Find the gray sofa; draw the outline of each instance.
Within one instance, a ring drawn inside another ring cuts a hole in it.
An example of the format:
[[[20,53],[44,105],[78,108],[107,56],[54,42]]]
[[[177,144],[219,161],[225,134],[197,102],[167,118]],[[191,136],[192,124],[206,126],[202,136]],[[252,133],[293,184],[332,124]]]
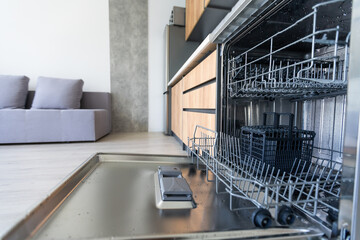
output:
[[[0,144],[17,143],[63,142],[95,141],[111,132],[111,98],[110,93],[100,92],[83,92],[80,109],[68,109],[64,110],[50,109],[30,109],[34,96],[34,91],[29,91],[27,97],[25,109],[0,109]]]

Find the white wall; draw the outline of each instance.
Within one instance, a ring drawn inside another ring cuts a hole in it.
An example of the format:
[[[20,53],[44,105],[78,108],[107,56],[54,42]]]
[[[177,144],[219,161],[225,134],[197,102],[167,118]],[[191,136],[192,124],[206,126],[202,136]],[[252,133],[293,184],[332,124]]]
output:
[[[35,89],[37,76],[45,76],[71,78],[82,78],[85,83],[83,89],[87,91],[110,91],[110,60],[109,37],[109,17],[108,0],[0,0],[0,74],[15,74],[26,75],[30,77],[30,89]]]
[[[109,29],[109,8],[108,0],[0,0],[0,74],[13,74],[26,75],[30,77],[30,89],[35,89],[37,76],[44,76],[70,78],[82,78],[85,82],[84,91],[110,91],[110,64]],[[149,31],[148,48],[148,60],[149,122],[149,132],[160,132],[164,130],[164,101],[163,94],[165,78],[165,27],[168,23],[173,6],[185,7],[185,0],[149,0],[148,25]]]
[[[163,95],[165,80],[165,25],[168,24],[171,12],[173,6],[185,7],[185,0],[149,0],[148,5],[149,10],[148,14],[149,22],[148,20],[149,33],[148,46],[149,44],[148,55],[148,72],[149,76],[148,82],[149,86],[148,91],[149,103],[149,115],[148,119],[149,121],[148,126],[149,132],[163,132],[165,127],[164,118],[164,99]]]

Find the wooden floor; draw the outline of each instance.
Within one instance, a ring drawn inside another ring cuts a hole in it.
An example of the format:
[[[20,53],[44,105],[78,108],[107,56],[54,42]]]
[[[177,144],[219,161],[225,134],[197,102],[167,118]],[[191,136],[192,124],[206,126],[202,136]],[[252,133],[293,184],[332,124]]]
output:
[[[161,133],[118,133],[111,134],[94,143],[72,143],[48,144],[0,145],[0,237],[20,219],[43,199],[65,178],[77,167],[86,160],[93,154],[99,152],[124,153],[141,153],[164,154],[185,155],[181,145],[172,137],[166,136]]]

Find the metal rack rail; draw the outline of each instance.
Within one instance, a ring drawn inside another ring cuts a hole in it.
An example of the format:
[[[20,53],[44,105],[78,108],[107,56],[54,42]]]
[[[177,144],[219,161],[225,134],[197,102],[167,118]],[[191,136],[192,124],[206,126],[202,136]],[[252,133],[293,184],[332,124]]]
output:
[[[207,180],[216,182],[216,191],[218,191],[220,182],[224,184],[226,192],[230,195],[230,210],[255,209],[253,216],[253,223],[259,227],[268,227],[271,223],[272,216],[269,210],[275,210],[274,217],[278,223],[285,225],[289,225],[293,223],[295,219],[294,208],[315,219],[319,218],[320,212],[327,214],[338,214],[338,207],[336,203],[339,198],[339,190],[342,168],[342,164],[328,159],[314,158],[312,162],[305,161],[298,159],[293,162],[291,173],[283,172],[265,163],[245,155],[241,154],[241,146],[240,139],[223,133],[219,134],[209,129],[200,126],[196,126],[193,138],[189,139],[188,154],[195,158],[198,165],[203,164],[206,168]],[[234,206],[233,198],[239,198],[244,199],[252,203],[254,207],[238,207]],[[209,170],[214,174],[215,179],[209,180]]]
[[[342,2],[342,0],[333,0],[313,6],[313,11],[286,28],[280,31],[239,55],[228,59],[227,86],[230,98],[247,97],[255,98],[260,97],[294,97],[298,96],[326,94],[337,92],[343,93],[347,85],[347,77],[349,57],[349,46],[350,32],[347,36],[345,41],[339,41],[339,33],[341,29],[337,26],[332,28],[321,29],[317,24],[317,14],[319,9],[323,6],[329,5],[333,3]],[[304,36],[300,36],[293,41],[282,46],[275,47],[276,38],[282,36],[293,29],[309,20],[312,20],[312,32]],[[278,57],[281,52],[289,50],[297,44],[309,43],[311,49],[309,53],[310,57],[305,59],[300,59],[282,58]],[[332,46],[326,48],[331,50],[331,56],[328,54],[318,55],[316,47],[320,45],[325,46]],[[253,54],[257,51],[263,52],[263,48],[268,49],[267,53],[257,56]],[[343,46],[344,56],[341,56],[339,46]],[[334,39],[323,39],[325,36],[334,36]]]

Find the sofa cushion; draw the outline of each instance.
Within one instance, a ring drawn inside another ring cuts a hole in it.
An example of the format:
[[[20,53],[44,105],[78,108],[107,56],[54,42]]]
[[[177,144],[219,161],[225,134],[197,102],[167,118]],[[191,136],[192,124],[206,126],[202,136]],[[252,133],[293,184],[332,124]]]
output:
[[[24,108],[28,89],[29,78],[25,76],[18,76],[0,75],[0,109],[7,108]]]
[[[64,79],[43,77],[39,77],[37,83],[34,100],[33,99],[32,108],[39,109],[80,109],[80,101],[82,96],[83,80],[79,79]]]
[[[54,142],[61,141],[62,132],[61,117],[61,110],[46,109],[48,110],[40,109],[33,109],[31,110],[26,110],[26,136],[27,134],[26,142]]]

